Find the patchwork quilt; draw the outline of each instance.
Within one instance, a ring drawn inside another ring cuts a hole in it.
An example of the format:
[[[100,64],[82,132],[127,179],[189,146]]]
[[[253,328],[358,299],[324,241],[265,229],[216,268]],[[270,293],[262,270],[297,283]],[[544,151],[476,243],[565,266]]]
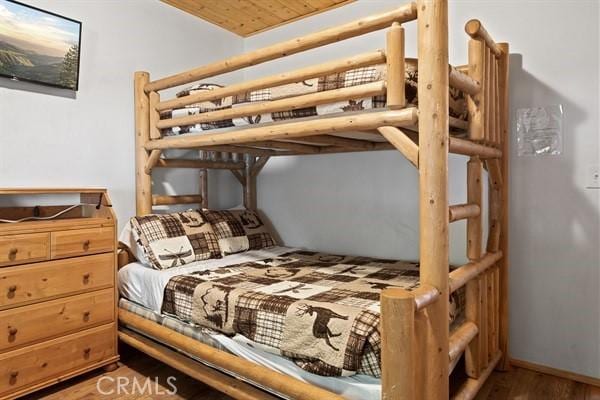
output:
[[[386,79],[386,65],[380,64],[315,78],[296,83],[258,90],[224,98],[190,105],[183,108],[171,110],[161,113],[161,119],[176,118],[213,111],[234,108],[254,103],[266,102],[301,95],[361,85]],[[354,99],[304,108],[257,115],[250,115],[238,118],[224,120],[170,128],[162,130],[163,135],[175,135],[198,132],[215,129],[242,126],[307,117],[380,108],[384,108],[386,104],[386,95],[373,96],[375,97]],[[407,106],[418,106],[417,90],[418,80],[417,59],[406,59],[405,88]],[[466,120],[467,116],[466,100],[462,92],[451,88],[450,93],[450,116]],[[214,90],[223,86],[210,83],[200,83],[178,93],[176,97],[181,97]]]
[[[305,370],[324,376],[348,376],[358,373],[380,377],[381,336],[379,332],[380,310],[379,298],[382,289],[393,286],[411,290],[419,286],[419,267],[417,263],[361,257],[340,256],[307,251],[293,251],[280,256],[255,262],[250,262],[223,267],[211,271],[204,270],[172,277],[165,288],[162,312],[226,334],[241,334],[267,350],[288,357]],[[464,300],[459,296],[453,296],[451,303],[450,322],[455,319]]]

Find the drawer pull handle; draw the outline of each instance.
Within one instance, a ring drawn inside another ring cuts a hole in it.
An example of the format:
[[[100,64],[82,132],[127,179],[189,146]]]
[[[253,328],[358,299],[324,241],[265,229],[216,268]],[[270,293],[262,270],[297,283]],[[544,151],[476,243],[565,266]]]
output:
[[[18,333],[18,329],[13,327],[9,329],[9,336],[14,337]]]
[[[84,284],[87,284],[89,281],[90,277],[90,273],[87,273],[83,275],[83,280]]]
[[[11,248],[9,251],[9,258],[10,260],[14,260],[15,259],[18,252],[18,248]]]
[[[83,244],[83,249],[86,251],[88,251],[91,243],[90,240],[86,240]]]
[[[91,347],[90,349],[89,347],[84,349],[84,358],[89,358],[91,351]]]
[[[14,371],[10,373],[10,379],[9,383],[12,385],[14,385],[16,383],[19,373],[18,371]]]
[[[91,314],[90,311],[87,311],[83,313],[83,319],[85,322],[89,321],[90,315]]]
[[[15,291],[16,293],[17,287],[16,285],[12,285],[8,287],[8,291],[9,297],[15,296],[14,295]]]

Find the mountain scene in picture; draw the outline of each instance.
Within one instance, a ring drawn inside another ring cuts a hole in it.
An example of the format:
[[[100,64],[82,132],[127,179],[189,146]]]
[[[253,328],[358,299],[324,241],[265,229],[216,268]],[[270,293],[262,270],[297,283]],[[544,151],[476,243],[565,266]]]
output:
[[[0,0],[0,75],[17,80],[29,81],[73,90],[77,90],[78,85],[81,23],[77,21],[10,0]]]

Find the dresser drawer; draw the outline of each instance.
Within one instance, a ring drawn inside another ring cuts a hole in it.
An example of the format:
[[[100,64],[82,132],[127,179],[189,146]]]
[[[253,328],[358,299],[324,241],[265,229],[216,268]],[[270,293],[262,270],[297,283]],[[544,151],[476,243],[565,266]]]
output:
[[[16,308],[0,312],[0,352],[2,352],[28,344],[45,340],[114,321],[115,301],[115,294],[112,288],[99,291]]]
[[[114,331],[114,324],[109,324],[82,332],[10,352],[0,355],[0,395],[15,391],[25,386],[35,384],[96,363],[116,355]]]
[[[109,253],[84,257],[46,262],[24,266],[14,266],[0,269],[0,309],[37,302],[54,297],[59,297],[86,291],[114,286],[114,253]]]
[[[50,233],[40,233],[38,234],[12,235],[6,236],[0,236],[0,266],[19,264],[39,261],[43,261],[49,259],[50,238]]]
[[[51,258],[55,259],[71,257],[94,254],[113,251],[115,246],[115,236],[113,227],[102,227],[100,228],[95,228],[75,230],[52,232],[51,237]]]

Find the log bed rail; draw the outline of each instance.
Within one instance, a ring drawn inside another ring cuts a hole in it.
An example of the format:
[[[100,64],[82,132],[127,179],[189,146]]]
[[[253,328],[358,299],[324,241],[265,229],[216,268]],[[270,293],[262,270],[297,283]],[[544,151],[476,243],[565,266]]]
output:
[[[417,168],[419,175],[420,213],[420,287],[412,292],[397,288],[384,289],[381,296],[382,372],[382,398],[387,400],[442,399],[472,399],[494,368],[507,368],[508,332],[508,209],[508,43],[496,43],[478,19],[467,22],[465,30],[469,38],[467,65],[454,67],[448,63],[448,0],[419,0],[386,12],[153,81],[147,72],[135,73],[136,179],[137,215],[151,214],[153,205],[196,204],[207,207],[207,169],[228,169],[244,187],[244,205],[256,209],[256,178],[271,156],[327,154],[344,152],[398,150]],[[385,49],[374,51],[174,99],[161,100],[160,91],[252,66],[387,28]],[[383,81],[176,118],[160,119],[160,112],[251,91],[281,85],[376,64],[387,64],[387,79]],[[224,132],[162,137],[161,129],[277,111],[282,111],[382,94],[387,94],[387,107],[369,112],[250,126]],[[339,396],[286,377],[284,386],[278,374],[242,360],[235,368],[235,374],[294,398],[340,399]],[[177,196],[152,195],[152,171],[157,168],[192,168],[200,170],[200,194]],[[402,24],[415,20],[418,25],[418,109],[405,105],[405,34]],[[448,153],[467,156],[467,203],[448,205]],[[172,347],[191,344],[180,336],[121,309],[121,322]],[[448,237],[449,223],[467,220],[467,263],[449,272]],[[119,335],[126,342],[182,370],[191,372],[190,361],[153,347],[151,343],[125,329]],[[451,333],[448,327],[448,295],[464,286],[467,293],[465,322]],[[467,98],[468,122],[449,117],[449,86],[461,90]],[[191,354],[230,371],[232,357],[200,343]],[[450,393],[449,376],[463,354],[468,378],[456,393]],[[199,159],[175,159],[163,157],[167,149],[198,149]],[[483,180],[488,181],[488,242],[483,244]],[[228,378],[216,379],[214,373],[200,369],[194,374],[222,391]],[[253,391],[245,392],[236,389],[229,392],[235,398],[273,398]],[[369,139],[343,136],[346,131],[365,133]],[[450,134],[463,131],[462,138]]]

